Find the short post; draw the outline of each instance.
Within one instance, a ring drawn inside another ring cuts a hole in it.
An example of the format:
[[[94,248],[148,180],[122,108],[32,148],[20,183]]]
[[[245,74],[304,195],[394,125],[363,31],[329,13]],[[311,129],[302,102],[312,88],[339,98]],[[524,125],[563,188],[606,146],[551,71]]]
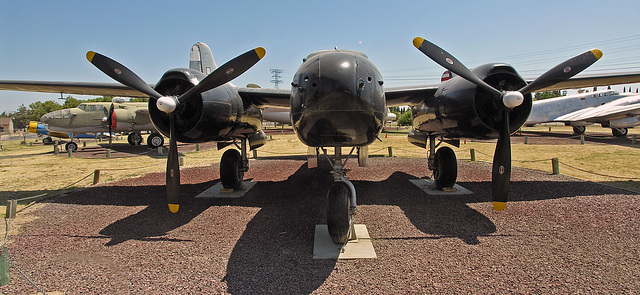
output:
[[[633,145],[637,144],[637,136],[638,135],[634,134],[632,136],[632,143]],[[0,148],[1,150],[1,145]]]
[[[557,158],[552,158],[552,173],[553,175],[557,175],[560,174],[559,171],[559,159]]]
[[[29,145],[30,147],[33,146],[33,142],[29,142]]]
[[[258,158],[257,152],[258,151],[254,149],[252,152],[253,152],[253,156],[254,160],[256,158]]]
[[[281,135],[284,135],[284,131],[282,129],[281,131]]]
[[[548,128],[549,132],[551,132],[551,127]]]
[[[476,162],[476,158],[475,149],[470,149],[470,154],[471,160],[472,162]]]
[[[525,136],[524,140],[524,144],[528,144],[528,136]]]
[[[159,155],[163,155],[163,147],[161,146],[159,147],[157,147],[157,154]]]
[[[71,149],[67,149],[67,151],[68,157],[72,157],[73,150]]]
[[[585,139],[585,135],[580,135],[581,144],[584,145]]]
[[[58,155],[59,153],[59,147],[56,143],[56,145],[54,145],[54,155]]]
[[[393,151],[391,146],[389,146],[388,149],[389,157],[393,157]]]
[[[199,143],[197,144],[196,145],[196,151],[198,151],[198,153],[201,149],[201,147]]]
[[[94,170],[93,186],[94,185],[95,185],[99,183],[100,173],[100,171],[101,170],[98,169]]]
[[[109,159],[111,158],[111,149],[105,149],[106,154],[106,158]]]
[[[184,158],[183,156],[179,156],[178,161],[179,159],[179,166],[184,166]]]
[[[83,143],[83,147],[86,147],[86,141],[81,142]]]

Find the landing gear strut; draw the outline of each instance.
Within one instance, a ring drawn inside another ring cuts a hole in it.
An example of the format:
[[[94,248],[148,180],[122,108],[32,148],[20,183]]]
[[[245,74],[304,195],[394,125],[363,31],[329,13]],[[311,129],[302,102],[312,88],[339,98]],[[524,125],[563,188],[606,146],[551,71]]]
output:
[[[235,149],[230,149],[224,152],[220,164],[220,172],[222,187],[226,189],[238,190],[242,189],[242,185],[245,171],[248,171],[247,144],[247,139],[243,138],[241,141],[240,152]]]
[[[429,136],[428,166],[433,172],[434,178],[434,185],[436,189],[441,190],[444,188],[452,188],[455,184],[457,177],[457,160],[454,151],[448,147],[442,147],[436,151],[437,146],[441,145],[442,140],[436,144],[435,141],[436,140],[435,136]]]
[[[335,147],[335,155],[333,160],[327,155],[327,151],[323,147],[323,151],[333,168],[332,173],[334,181],[327,194],[327,226],[329,234],[334,243],[339,244],[343,244],[351,239],[355,239],[355,231],[352,216],[355,214],[357,205],[355,188],[345,175],[349,171],[344,168],[349,158],[357,147],[353,147],[349,155],[342,161],[341,147]]]

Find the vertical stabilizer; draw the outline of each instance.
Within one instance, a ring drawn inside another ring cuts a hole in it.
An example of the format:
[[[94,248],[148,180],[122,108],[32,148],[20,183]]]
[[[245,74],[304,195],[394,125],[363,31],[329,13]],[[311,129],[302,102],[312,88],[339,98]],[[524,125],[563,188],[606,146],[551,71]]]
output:
[[[205,44],[200,41],[192,46],[190,57],[190,61],[189,68],[191,69],[200,71],[207,75],[217,68],[211,51],[209,47]]]

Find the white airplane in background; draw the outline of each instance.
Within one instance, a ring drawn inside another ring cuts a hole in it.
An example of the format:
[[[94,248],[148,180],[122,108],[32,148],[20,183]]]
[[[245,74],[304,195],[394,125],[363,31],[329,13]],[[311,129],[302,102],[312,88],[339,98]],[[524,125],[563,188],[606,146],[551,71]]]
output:
[[[604,128],[611,128],[613,135],[617,137],[623,137],[627,135],[628,129],[640,125],[640,95],[636,93],[621,93],[611,90],[603,90],[577,94],[536,101],[533,101],[532,111],[525,124],[528,125],[551,122],[557,122],[564,123],[568,126],[572,126],[574,133],[580,135],[585,133],[586,125],[595,124],[599,124]]]

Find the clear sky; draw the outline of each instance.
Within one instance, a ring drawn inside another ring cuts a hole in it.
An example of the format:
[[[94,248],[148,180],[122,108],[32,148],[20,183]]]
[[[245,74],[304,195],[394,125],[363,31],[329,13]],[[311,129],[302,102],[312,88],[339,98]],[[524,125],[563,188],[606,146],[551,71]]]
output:
[[[379,67],[387,86],[435,84],[444,70],[413,47],[412,40],[418,35],[446,49],[470,68],[489,62],[503,62],[513,65],[524,78],[533,78],[560,62],[593,48],[603,49],[604,57],[584,73],[600,73],[640,71],[640,0],[578,1],[380,1],[376,0],[358,1],[125,1],[21,1],[0,0],[0,80],[74,81],[79,82],[114,82],[88,62],[85,57],[86,52],[92,50],[113,58],[134,71],[148,83],[156,83],[165,71],[172,68],[187,67],[191,45],[199,41],[209,45],[219,65],[252,48],[262,45],[267,51],[265,58],[233,82],[238,87],[252,82],[272,89],[270,68],[283,69],[281,88],[288,88],[293,75],[305,56],[312,52],[336,47],[363,51]],[[22,104],[26,106],[35,101],[58,100],[59,94],[0,91],[0,111],[13,112]]]

